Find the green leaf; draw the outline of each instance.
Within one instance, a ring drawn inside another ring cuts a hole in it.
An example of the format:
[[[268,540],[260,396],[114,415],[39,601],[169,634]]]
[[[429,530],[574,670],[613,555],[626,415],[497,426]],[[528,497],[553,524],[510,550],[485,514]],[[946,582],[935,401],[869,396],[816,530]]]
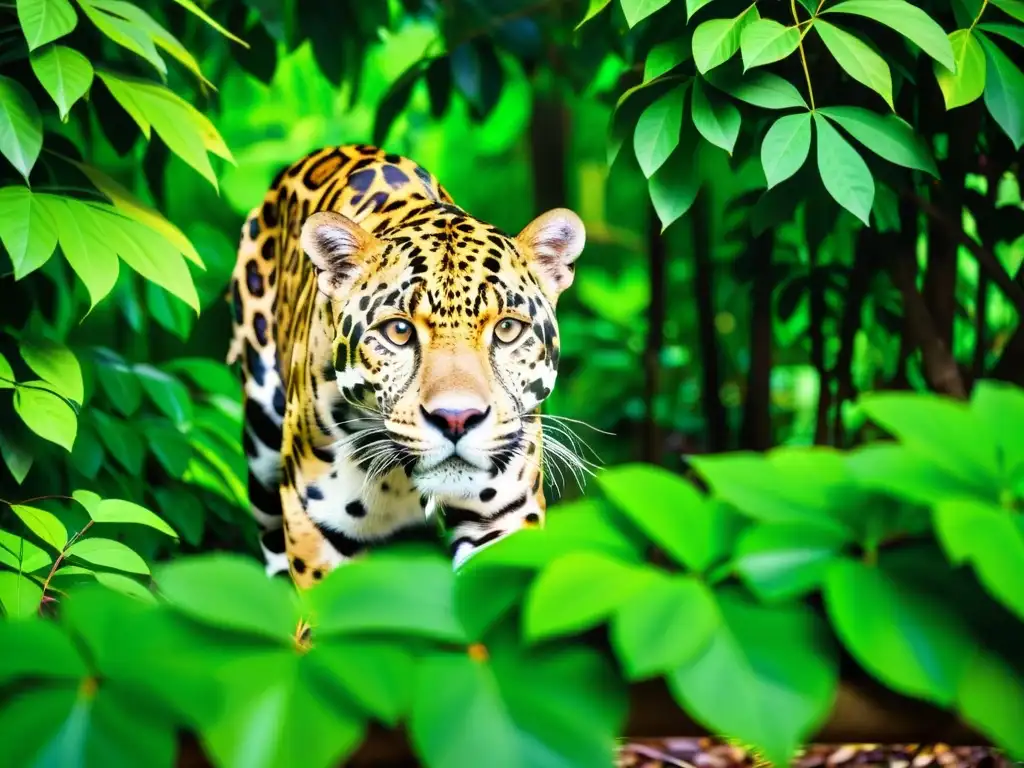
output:
[[[7,77],[0,77],[0,152],[27,181],[41,150],[43,135],[42,119],[37,107],[28,91],[17,81]]]
[[[39,436],[62,447],[69,452],[72,450],[77,430],[77,416],[70,406],[56,394],[40,387],[44,382],[23,382],[14,394],[14,409],[26,426]]]
[[[1020,46],[1024,47],[1024,28],[1018,25],[999,23],[979,23],[976,28],[979,30],[1000,36],[1015,43]],[[1024,2],[1021,6],[1024,7]]]
[[[826,190],[841,206],[852,213],[867,226],[874,197],[874,180],[865,162],[855,149],[832,127],[824,117],[814,114],[814,121],[817,131],[817,161],[819,173]]]
[[[652,203],[662,225],[662,233],[689,210],[698,195],[702,182],[697,161],[697,147],[691,142],[688,146],[678,147],[669,158],[648,181],[648,188]]]
[[[318,641],[306,658],[318,673],[318,677],[326,683],[337,685],[344,695],[360,705],[368,714],[381,719],[386,725],[395,726],[408,711],[416,674],[413,655],[407,650],[397,644],[367,640],[352,640],[332,638]]]
[[[423,636],[445,641],[459,642],[465,640],[465,633],[457,620],[453,603],[453,574],[450,562],[433,554],[399,557],[381,553],[374,557],[336,569],[311,593],[310,599],[316,618],[314,623],[320,637],[373,633]]]
[[[948,69],[953,69],[955,65],[950,42],[941,26],[923,11],[905,0],[846,0],[823,9],[821,13],[846,13],[869,18],[889,27],[913,42],[931,57]]]
[[[16,381],[12,367],[6,358],[0,353],[0,389],[13,389]]]
[[[105,499],[93,505],[85,505],[92,519],[98,523],[115,523],[138,524],[153,528],[173,538],[178,539],[177,533],[162,519],[154,513],[139,505],[129,501],[117,499]],[[76,492],[75,498],[79,499],[80,492]]]
[[[772,602],[801,596],[817,588],[820,584],[828,567],[835,559],[845,542],[845,537],[818,526],[797,523],[760,524],[743,532],[738,542],[733,562],[736,570],[752,592],[765,602]]]
[[[687,16],[688,22],[696,12],[714,0],[686,0]]]
[[[959,682],[957,693],[957,707],[963,719],[1007,752],[1010,758],[1018,761],[1024,759],[1024,731],[1020,726],[1024,712],[1024,689],[1020,670],[1013,668],[995,655],[980,647],[972,652]]]
[[[687,712],[708,729],[756,746],[767,760],[777,765],[788,764],[796,748],[813,734],[831,710],[837,689],[838,673],[834,650],[825,626],[811,610],[803,606],[767,607],[749,603],[733,592],[718,595],[718,605],[723,620],[704,653],[667,676],[674,697]],[[744,691],[741,697],[722,696],[725,690]]]
[[[69,679],[77,683],[78,679],[88,674],[88,670],[71,639],[53,622],[36,621],[16,624],[0,622],[0,686],[26,678],[41,678],[51,681]]]
[[[620,511],[657,546],[678,562],[695,571],[705,571],[723,556],[732,542],[737,527],[734,520],[713,502],[702,496],[692,483],[666,470],[644,464],[624,464],[600,473],[597,480],[602,490],[616,508]],[[644,494],[638,494],[635,488],[645,488]]]
[[[34,461],[34,456],[28,448],[21,436],[11,431],[0,432],[0,455],[15,481],[20,485],[28,474]]]
[[[158,569],[155,579],[161,593],[173,607],[185,615],[210,626],[228,629],[286,644],[291,642],[299,617],[293,593],[283,581],[267,579],[262,567],[253,560],[221,554],[195,556],[175,561]]]
[[[44,264],[53,254],[57,244],[57,225],[52,215],[43,203],[36,199],[28,188],[21,186],[0,187],[0,237],[13,263],[15,279],[19,280]]]
[[[981,96],[986,87],[986,59],[985,52],[978,40],[969,30],[961,29],[949,34],[949,39],[953,50],[956,69],[952,70],[937,62],[934,65],[934,74],[942,92],[947,111],[971,103]]]
[[[583,19],[576,25],[575,30],[578,30],[585,24],[596,16],[610,4],[611,0],[589,0],[589,3],[587,11]]]
[[[79,5],[89,20],[108,38],[115,43],[137,54],[151,64],[162,77],[166,77],[167,71],[166,63],[157,50],[155,42],[149,31],[138,24],[138,20],[126,18],[122,13],[108,13],[97,6],[102,5],[86,0],[79,0]],[[129,3],[123,5],[131,7]]]
[[[978,380],[973,390],[969,410],[994,436],[1002,466],[1002,475],[1008,483],[1015,483],[1024,477],[1024,390],[1014,385],[994,380]]]
[[[248,49],[249,45],[242,39],[232,33],[211,17],[192,0],[173,0],[177,3],[202,20],[209,26],[224,36]]]
[[[612,644],[629,680],[634,681],[666,673],[691,660],[705,649],[721,622],[714,597],[706,585],[691,576],[664,576],[650,580],[645,589],[619,607],[612,618],[611,631]]]
[[[68,0],[16,0],[18,19],[25,36],[30,51],[68,34],[74,29],[77,23],[77,15]]]
[[[93,80],[93,69],[88,59],[76,50],[60,45],[50,45],[44,49],[33,53],[30,57],[30,62],[35,75],[57,105],[61,119],[65,121],[72,106],[87,93]]]
[[[731,155],[741,126],[741,116],[739,110],[729,101],[720,97],[716,92],[708,91],[698,77],[693,83],[691,114],[694,126],[708,142],[723,149]]]
[[[37,615],[42,597],[42,589],[38,584],[26,576],[9,571],[0,571],[0,603],[7,618],[28,618]]]
[[[183,477],[188,468],[194,452],[191,444],[185,435],[171,424],[158,422],[149,424],[145,428],[145,435],[155,456],[171,478]]]
[[[649,82],[672,71],[678,66],[691,58],[692,53],[689,39],[675,38],[653,46],[645,59],[644,82]]]
[[[558,558],[535,579],[527,596],[524,608],[524,634],[529,639],[535,641],[588,629],[604,621],[620,606],[645,589],[652,576],[652,572],[595,552],[574,552]]]
[[[12,505],[11,509],[26,526],[38,537],[59,551],[65,547],[68,539],[66,528],[57,517],[48,511],[41,509],[24,505]]]
[[[29,339],[19,343],[19,353],[27,365],[38,375],[58,391],[79,404],[83,402],[84,392],[81,368],[73,352],[63,345],[44,339]]]
[[[769,189],[791,177],[803,166],[809,152],[811,140],[811,113],[803,113],[781,117],[776,120],[766,133],[761,148],[761,159]]]
[[[880,567],[871,567],[855,561],[840,561],[831,567],[825,581],[824,595],[829,617],[836,632],[853,657],[868,671],[889,687],[906,695],[925,698],[944,706],[952,704],[964,662],[970,655],[973,643],[961,620],[947,606],[913,590]],[[864,610],[865,605],[871,605],[871,611]]]
[[[973,415],[967,405],[951,399],[924,393],[893,393],[868,393],[859,400],[859,408],[873,421],[896,436],[907,447],[941,467],[953,476],[971,485],[998,490],[1001,484],[999,460],[994,437]]]
[[[801,38],[800,30],[794,26],[785,26],[771,19],[759,19],[745,26],[740,37],[740,49],[744,67],[744,72],[752,68],[775,62],[787,57],[798,49]]]
[[[134,365],[134,370],[146,393],[161,412],[178,425],[187,425],[192,421],[193,411],[187,388],[176,378],[148,364]]]
[[[890,69],[884,59],[856,36],[819,18],[813,25],[824,43],[841,67],[851,78],[872,89],[882,96],[886,103],[893,109],[892,84]]]
[[[623,13],[630,28],[634,27],[640,22],[662,8],[669,4],[669,0],[620,0]]]
[[[1021,0],[991,0],[993,5],[1024,24],[1024,2]]]
[[[85,285],[90,297],[90,310],[114,288],[118,274],[118,261],[116,252],[112,249],[89,205],[76,199],[48,195],[36,195],[37,199],[44,201],[47,208],[56,220],[60,245],[65,256],[75,272]]]
[[[720,90],[744,102],[767,109],[808,108],[807,104],[796,88],[788,80],[767,72],[756,72],[739,78],[720,77],[712,73],[706,80]]]
[[[509,632],[503,632],[474,653],[435,652],[420,660],[409,725],[411,740],[417,754],[427,766],[476,766],[484,754],[488,768],[523,768],[528,765],[554,768],[613,765],[616,735],[620,732],[626,711],[625,691],[602,654],[583,646],[534,649],[523,649]]]
[[[93,407],[88,412],[107,451],[132,476],[141,475],[147,449],[141,432],[137,431],[127,422],[113,417]]]
[[[751,4],[749,8],[737,17],[730,19],[713,19],[703,22],[694,30],[692,44],[693,58],[698,71],[703,74],[727,61],[739,50],[742,32],[746,26],[760,18],[755,4]]]
[[[156,599],[152,592],[136,579],[122,574],[98,571],[93,574],[98,583],[110,589],[138,600],[147,604],[156,604]]]
[[[23,571],[29,573],[51,565],[54,558],[48,553],[31,542],[0,529],[0,562],[16,570]]]
[[[78,541],[66,550],[69,556],[74,556],[92,564],[132,573],[148,574],[150,570],[145,561],[134,551],[120,542],[114,540],[102,538],[86,538]]]
[[[105,354],[99,359],[96,372],[99,383],[111,404],[125,416],[130,416],[140,407],[142,394],[141,385],[131,368],[119,357]]]
[[[990,485],[976,484],[948,471],[928,458],[905,446],[888,443],[880,443],[859,447],[847,456],[846,463],[851,473],[863,487],[887,493],[917,504],[931,505],[944,498],[963,496],[974,496],[994,502],[998,501],[998,489]]]
[[[938,171],[931,153],[909,124],[896,115],[881,115],[859,107],[842,106],[818,108],[817,112],[833,120],[866,147],[888,161],[898,165],[923,171],[938,179]]]
[[[941,501],[933,508],[936,533],[947,555],[954,564],[971,563],[979,580],[989,593],[1019,617],[1024,619],[1024,592],[1019,588],[1024,581],[1024,532],[1008,511],[976,500],[952,498]]]
[[[646,177],[650,178],[668,159],[679,143],[685,94],[687,86],[683,85],[675,88],[662,96],[644,110],[637,123],[634,134],[634,150],[640,166]]]
[[[1024,91],[1024,75],[1011,59],[985,36],[979,32],[978,36],[987,61],[984,95],[986,106],[989,112],[1010,139],[1017,151],[1024,143],[1024,100],[1021,96]]]

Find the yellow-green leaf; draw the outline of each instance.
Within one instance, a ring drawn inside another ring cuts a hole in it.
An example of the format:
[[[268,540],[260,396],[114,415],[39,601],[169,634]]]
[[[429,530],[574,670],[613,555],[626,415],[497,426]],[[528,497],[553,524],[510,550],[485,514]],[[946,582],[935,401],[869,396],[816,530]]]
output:
[[[856,36],[830,23],[817,19],[814,24],[814,28],[841,67],[850,77],[878,93],[893,110],[893,105],[891,73],[888,65],[882,57]]]
[[[105,235],[98,227],[89,205],[79,200],[49,195],[36,195],[37,199],[43,200],[57,222],[60,245],[65,256],[75,272],[85,285],[91,300],[90,310],[111,291],[116,282],[118,273],[118,260]]]
[[[865,225],[869,225],[869,218],[874,196],[874,183],[873,178],[865,162],[857,152],[822,115],[814,114],[814,121],[817,131],[817,157],[819,172],[826,190],[841,205],[860,219]]]
[[[745,71],[751,68],[768,64],[785,58],[797,50],[801,39],[801,31],[795,26],[785,26],[771,19],[758,19],[744,27],[740,37],[740,49]]]
[[[68,34],[74,29],[77,23],[77,15],[68,0],[17,0],[16,5],[18,19],[25,36],[30,51]]]
[[[44,264],[54,253],[58,238],[56,221],[45,205],[37,199],[27,187],[21,186],[0,187],[0,237],[12,261],[15,279],[19,280]]]
[[[225,28],[210,16],[191,0],[174,0],[180,5],[195,15],[221,34],[249,49],[249,45],[242,39],[238,37]]]
[[[986,64],[985,53],[976,37],[969,30],[961,29],[950,34],[949,39],[953,49],[956,71],[948,69],[936,61],[934,65],[934,73],[943,95],[947,111],[971,103],[981,96],[985,88],[986,78]]]
[[[27,181],[41,150],[43,134],[42,118],[35,103],[27,90],[16,80],[6,77],[0,77],[0,152]]]
[[[26,426],[41,437],[59,445],[70,453],[72,449],[77,431],[77,417],[70,405],[54,393],[40,386],[44,382],[25,382],[17,388],[14,398],[15,410]]]
[[[33,533],[56,550],[61,551],[66,545],[68,538],[67,530],[61,521],[49,511],[25,505],[12,505],[11,508],[14,513],[25,525]]]
[[[86,94],[93,80],[93,69],[88,59],[76,50],[62,45],[51,45],[31,54],[30,62],[35,75],[57,105],[61,119],[65,121],[72,105]]]
[[[73,352],[64,345],[45,339],[31,339],[19,343],[19,353],[29,368],[59,392],[79,404],[83,403],[84,392],[81,368]]]
[[[132,573],[146,574],[150,573],[150,569],[141,556],[124,544],[118,541],[102,538],[86,538],[78,541],[67,550],[67,554],[95,565]]]
[[[695,29],[692,41],[692,49],[695,64],[699,72],[703,74],[727,61],[739,50],[741,37],[744,28],[760,18],[755,4],[751,5],[749,9],[738,16],[730,19],[712,19],[704,22]]]

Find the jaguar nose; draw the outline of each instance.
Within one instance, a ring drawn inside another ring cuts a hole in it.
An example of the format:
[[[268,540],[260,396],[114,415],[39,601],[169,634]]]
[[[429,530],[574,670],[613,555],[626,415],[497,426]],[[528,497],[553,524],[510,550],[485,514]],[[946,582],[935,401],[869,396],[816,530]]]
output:
[[[428,412],[424,407],[420,406],[421,411],[426,421],[440,431],[442,435],[453,443],[456,442],[470,430],[484,422],[490,410],[489,406],[484,412],[477,409],[450,409],[440,408]]]

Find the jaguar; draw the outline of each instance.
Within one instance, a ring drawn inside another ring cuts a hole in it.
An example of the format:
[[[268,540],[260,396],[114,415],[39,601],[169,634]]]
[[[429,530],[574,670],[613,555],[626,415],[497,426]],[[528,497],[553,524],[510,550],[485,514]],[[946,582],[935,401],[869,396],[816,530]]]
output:
[[[230,290],[234,329],[227,362],[239,362],[244,403],[243,443],[248,465],[248,494],[268,574],[288,573],[299,588],[312,586],[334,568],[384,543],[426,530],[439,519],[456,569],[481,548],[520,528],[543,525],[546,508],[543,480],[541,405],[555,387],[560,345],[555,310],[559,295],[573,283],[575,263],[585,245],[585,228],[576,213],[560,207],[539,215],[513,237],[460,208],[435,177],[412,160],[363,144],[318,149],[280,172],[243,225]]]

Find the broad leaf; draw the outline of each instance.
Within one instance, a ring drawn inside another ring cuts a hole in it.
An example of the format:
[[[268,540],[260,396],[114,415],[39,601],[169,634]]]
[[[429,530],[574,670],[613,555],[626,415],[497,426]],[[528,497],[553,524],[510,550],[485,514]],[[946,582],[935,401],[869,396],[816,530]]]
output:
[[[199,18],[222,35],[239,44],[248,49],[249,45],[242,39],[232,33],[211,17],[200,7],[192,0],[174,0],[174,1]]]
[[[983,423],[994,437],[1001,462],[1001,473],[1006,482],[1012,485],[1024,478],[1024,389],[1011,384],[993,380],[981,380],[976,383],[971,396],[970,412]]]
[[[1020,728],[1021,717],[1024,712],[1024,686],[1021,670],[1011,666],[994,654],[987,652],[983,645],[972,651],[959,682],[957,693],[957,707],[962,718],[1008,753],[1010,758],[1018,761],[1024,759],[1024,729]]]
[[[776,120],[766,133],[761,146],[761,159],[769,189],[791,177],[803,166],[809,152],[811,140],[811,113],[803,113],[781,117]]]
[[[667,5],[670,0],[620,0],[623,13],[629,26],[634,27],[646,18]]]
[[[692,44],[694,61],[699,72],[703,74],[727,61],[739,50],[741,35],[745,27],[757,20],[759,16],[756,5],[752,4],[749,8],[737,17],[729,19],[713,19],[703,22],[694,30]]]
[[[689,39],[672,39],[654,46],[650,51],[645,59],[644,76],[645,83],[671,71],[692,57],[692,51]]]
[[[24,505],[12,505],[11,509],[20,520],[37,536],[56,550],[60,551],[65,547],[68,539],[67,530],[61,521],[49,511]]]
[[[698,78],[694,80],[691,107],[691,116],[694,125],[702,136],[710,143],[723,149],[731,155],[741,126],[741,116],[739,110],[728,100],[721,97],[716,91],[710,90]]]
[[[80,200],[49,195],[36,195],[37,199],[45,201],[45,205],[56,221],[62,251],[75,272],[85,285],[90,297],[91,309],[113,289],[118,275],[118,259],[90,206]]]
[[[889,66],[882,57],[856,36],[819,18],[814,24],[814,28],[841,67],[850,77],[880,94],[887,104],[893,109],[892,82]]]
[[[1018,21],[1024,23],[1024,1],[1020,0],[991,0],[992,4]]]
[[[802,32],[795,26],[785,26],[771,19],[759,19],[745,26],[741,34],[740,47],[744,71],[778,61],[789,56],[799,47]]]
[[[675,88],[662,96],[644,110],[637,123],[634,133],[634,150],[642,171],[649,178],[661,167],[679,144],[686,85]]]
[[[838,682],[838,667],[826,627],[814,613],[804,606],[768,607],[752,604],[732,591],[717,595],[722,621],[705,652],[669,675],[668,681],[674,697],[699,723],[716,732],[755,746],[775,765],[788,764],[796,748],[818,728],[833,706]],[[722,696],[723,690],[744,691],[740,697]]]
[[[44,339],[32,339],[23,341],[19,345],[19,353],[29,367],[55,389],[79,404],[83,402],[84,393],[81,367],[73,352],[63,345]]]
[[[662,233],[689,210],[698,195],[702,181],[697,161],[697,150],[695,146],[679,146],[669,158],[648,181],[648,188],[652,203],[662,225]]]
[[[86,16],[105,36],[115,43],[137,54],[151,64],[163,78],[167,76],[167,65],[157,50],[156,43],[150,32],[138,23],[138,15],[142,11],[126,1],[117,13],[108,13],[102,6],[116,6],[117,0],[110,4],[91,0],[79,0],[79,5]]]
[[[29,573],[51,565],[54,558],[47,552],[31,542],[0,529],[0,562],[16,570]]]
[[[955,66],[953,52],[945,32],[940,25],[923,11],[905,0],[844,0],[843,2],[823,8],[822,13],[846,13],[870,18],[895,30],[914,43],[939,63],[951,70]]]
[[[133,573],[146,574],[150,572],[148,565],[135,551],[119,541],[102,538],[86,538],[78,541],[68,548],[67,555],[76,557],[95,565]]]
[[[600,13],[610,4],[611,0],[589,0],[588,8],[584,17],[576,26],[575,29],[577,30]]]
[[[68,0],[17,0],[16,4],[18,19],[25,36],[30,51],[68,34],[73,31],[77,23],[77,15]]]
[[[799,92],[788,80],[767,72],[756,72],[741,78],[716,77],[714,73],[705,79],[716,87],[735,98],[750,104],[767,109],[808,108],[807,104]]]
[[[953,50],[956,69],[952,70],[937,62],[934,66],[934,73],[943,95],[947,111],[965,105],[979,98],[985,89],[986,79],[986,59],[985,52],[978,40],[969,30],[961,29],[949,34],[949,40]]]
[[[37,107],[28,91],[16,80],[6,77],[0,77],[0,152],[27,181],[42,148],[43,130],[42,119]]]
[[[0,237],[12,261],[15,279],[19,280],[46,263],[53,254],[57,244],[57,224],[46,205],[38,200],[27,187],[17,186],[0,187]]]
[[[983,49],[987,63],[985,80],[984,99],[989,112],[1013,143],[1015,149],[1019,150],[1024,143],[1024,97],[1024,74],[1009,57],[985,36],[978,32],[978,38]]]
[[[689,20],[699,10],[715,0],[686,0],[687,16]]]
[[[327,684],[337,686],[346,697],[359,704],[368,714],[381,719],[384,723],[394,726],[408,711],[416,675],[415,658],[405,647],[391,642],[356,639],[331,638],[317,641],[307,658],[318,673],[318,678]]]
[[[662,576],[651,579],[644,589],[619,607],[612,618],[611,639],[616,653],[630,680],[637,680],[668,672],[690,661],[706,648],[721,621],[714,597],[706,585],[691,576]]]
[[[76,50],[60,45],[52,45],[31,54],[30,62],[35,75],[57,105],[61,119],[65,121],[72,106],[87,93],[93,80],[93,69],[88,59]]]
[[[103,499],[92,505],[86,505],[87,510],[94,521],[98,523],[122,523],[143,525],[160,531],[173,538],[178,538],[177,533],[163,520],[154,513],[139,505],[129,501],[117,499]],[[74,496],[78,500],[78,491]]]
[[[0,605],[8,618],[27,618],[37,615],[42,597],[42,589],[37,583],[25,575],[9,571],[0,571]]]
[[[819,586],[829,566],[835,559],[845,542],[845,537],[818,526],[794,523],[762,524],[746,530],[740,536],[733,561],[735,568],[747,586],[762,600],[767,602],[787,599],[803,595]]]
[[[815,113],[814,120],[817,131],[817,163],[820,176],[825,187],[834,200],[867,225],[874,198],[874,180],[865,162],[857,152],[829,123],[826,118]]]
[[[0,389],[10,389],[14,388],[16,380],[13,370],[8,360],[0,353]]]
[[[1024,27],[1019,25],[999,23],[982,23],[977,25],[976,29],[1000,36],[1015,43],[1020,46],[1024,47]],[[1024,8],[1024,2],[1022,2],[1022,8]]]
[[[938,178],[938,171],[931,153],[909,124],[896,115],[881,115],[859,107],[842,106],[818,108],[817,112],[833,120],[866,147],[888,161],[901,166],[921,170]]]
[[[138,364],[133,369],[148,396],[161,412],[178,425],[185,425],[191,422],[193,417],[192,405],[187,388],[176,378],[148,364]]]
[[[70,452],[73,446],[77,430],[77,417],[71,406],[55,393],[48,390],[42,381],[30,382],[20,384],[14,396],[14,408],[25,425],[39,436],[62,447]]]

